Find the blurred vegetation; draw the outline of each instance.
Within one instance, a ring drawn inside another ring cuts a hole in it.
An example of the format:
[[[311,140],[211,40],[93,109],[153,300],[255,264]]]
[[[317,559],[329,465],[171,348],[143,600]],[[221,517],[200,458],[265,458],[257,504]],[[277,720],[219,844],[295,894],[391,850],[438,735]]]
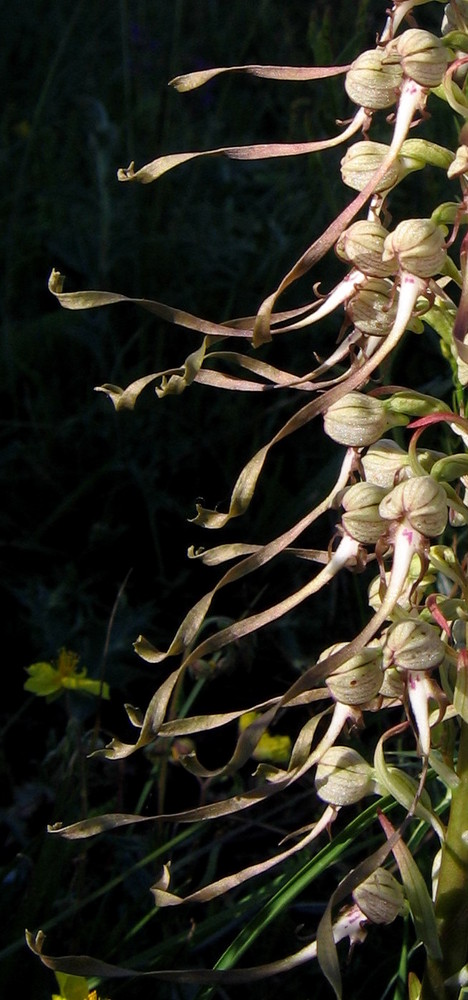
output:
[[[138,166],[160,153],[255,141],[315,138],[331,134],[343,112],[342,84],[337,80],[301,85],[225,77],[183,98],[165,86],[172,75],[206,66],[258,62],[294,64],[349,62],[361,46],[372,45],[384,11],[380,0],[345,3],[268,0],[171,0],[165,3],[130,0],[95,5],[88,0],[30,0],[4,7],[2,22],[2,290],[1,531],[4,670],[0,770],[3,839],[1,921],[4,932],[0,976],[6,994],[46,1000],[56,988],[53,977],[23,947],[24,926],[49,928],[54,952],[83,951],[136,966],[212,964],[240,925],[265,900],[266,885],[224,904],[222,924],[216,909],[155,913],[149,889],[174,837],[183,843],[174,865],[212,873],[231,867],[231,837],[244,844],[239,866],[256,856],[256,843],[275,843],[287,825],[277,805],[256,825],[254,813],[209,830],[152,826],[76,846],[46,838],[46,823],[74,821],[91,809],[159,810],[164,787],[167,810],[198,803],[199,787],[171,762],[168,769],[144,754],[118,764],[87,758],[87,753],[115,732],[125,739],[124,701],[145,706],[154,688],[154,671],[136,658],[131,645],[141,630],[163,648],[191,604],[212,585],[212,572],[186,559],[187,546],[208,544],[201,530],[189,524],[197,498],[224,506],[243,462],[276,430],[292,402],[193,387],[180,398],[158,399],[148,390],[132,413],[117,413],[92,387],[109,381],[124,385],[143,374],[181,363],[197,338],[127,306],[76,314],[61,311],[46,289],[52,266],[67,276],[67,289],[100,288],[159,299],[214,320],[250,314],[345,200],[337,168],[342,152],[253,164],[214,159],[182,167],[150,189],[116,183],[116,169],[134,160]],[[231,653],[219,682],[206,686],[206,704],[242,706],[246,683],[254,693],[267,672],[271,694],[278,693],[331,629],[339,608],[342,634],[357,611],[352,578],[324,597],[320,621],[291,618]],[[332,479],[334,459],[319,452],[313,426],[274,452],[242,533],[243,540],[264,541],[297,520]],[[24,691],[25,666],[55,659],[62,647],[76,651],[91,677],[106,677],[112,699],[101,706],[78,695],[48,702]],[[258,943],[257,962],[294,941],[296,927],[328,896],[319,887]],[[321,345],[307,333],[262,352],[294,372]],[[268,996],[330,995],[308,968],[299,994],[294,975],[268,984]],[[258,584],[242,584],[214,612],[234,618],[256,605]],[[154,997],[154,986],[110,985],[105,996]],[[195,997],[195,987],[157,986],[157,997]],[[306,785],[289,806],[310,822]],[[331,285],[330,261],[313,276]],[[262,578],[273,603],[276,583]],[[223,540],[239,536],[237,525],[227,528]],[[258,987],[242,987],[242,997],[258,995]],[[352,995],[365,996],[368,979]],[[240,997],[241,987],[218,996]],[[342,608],[354,602],[348,623]]]

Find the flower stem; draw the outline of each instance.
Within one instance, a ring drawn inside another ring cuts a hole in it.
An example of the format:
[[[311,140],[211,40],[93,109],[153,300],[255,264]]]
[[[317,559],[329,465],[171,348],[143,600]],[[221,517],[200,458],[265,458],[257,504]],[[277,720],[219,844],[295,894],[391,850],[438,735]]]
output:
[[[468,827],[468,725],[461,720],[461,727],[457,773],[460,780],[459,785],[453,790],[450,814],[445,843],[443,847],[435,908],[443,957],[441,962],[428,961],[420,1000],[448,1000],[452,995],[444,982],[464,965],[468,956],[468,939],[466,929],[466,922],[468,911],[468,843],[465,838]],[[457,986],[454,995],[459,991]]]

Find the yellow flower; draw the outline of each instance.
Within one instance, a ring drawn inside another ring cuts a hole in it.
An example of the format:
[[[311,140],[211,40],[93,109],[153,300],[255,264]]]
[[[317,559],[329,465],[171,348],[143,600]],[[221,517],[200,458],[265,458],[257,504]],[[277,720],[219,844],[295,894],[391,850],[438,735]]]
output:
[[[61,993],[52,995],[52,1000],[99,1000],[96,989],[89,992],[87,978],[56,972],[56,979]]]
[[[266,730],[260,738],[252,754],[253,758],[259,761],[278,763],[286,763],[289,759],[291,748],[291,740],[289,736],[273,736]],[[240,733],[259,717],[260,713],[254,712],[248,712],[241,716],[239,723],[239,727]]]
[[[65,689],[98,696],[108,699],[110,697],[108,684],[87,677],[87,671],[85,667],[78,671],[79,656],[74,652],[62,648],[59,652],[57,661],[36,663],[26,668],[29,678],[24,685],[25,690],[29,691],[41,697],[53,698],[61,694]]]

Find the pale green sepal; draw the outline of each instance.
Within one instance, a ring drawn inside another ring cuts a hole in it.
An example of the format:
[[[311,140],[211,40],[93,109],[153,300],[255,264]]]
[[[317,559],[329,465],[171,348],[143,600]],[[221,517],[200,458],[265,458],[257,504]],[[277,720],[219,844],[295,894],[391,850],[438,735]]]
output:
[[[460,783],[460,779],[456,773],[442,758],[438,751],[430,750],[428,761],[429,761],[429,765],[442,781],[447,788],[452,790],[458,787]]]
[[[386,407],[391,412],[397,414],[404,414],[411,417],[420,416],[425,416],[434,413],[447,411],[447,404],[436,398],[413,390],[404,390],[396,393],[384,403]]]
[[[447,456],[435,462],[431,469],[431,474],[436,480],[449,482],[460,478],[464,476],[468,475],[468,454],[457,454]]]
[[[445,80],[438,87],[432,88],[432,92],[440,98],[448,103],[451,108],[465,118],[468,118],[468,101],[460,87],[446,74]]]
[[[438,167],[447,170],[454,159],[454,153],[445,147],[421,138],[414,138],[403,141],[400,156],[407,157],[420,161],[422,165],[426,164]]]
[[[391,794],[396,801],[408,810],[412,809],[415,815],[433,828],[442,842],[445,835],[445,830],[439,819],[433,811],[429,796],[424,789],[415,805],[418,792],[418,784],[406,773],[393,766],[388,766],[385,760],[383,749],[383,744],[386,733],[378,742],[374,757],[375,776],[380,787],[380,794]]]
[[[453,225],[455,221],[459,216],[460,210],[462,206],[459,202],[444,202],[436,207],[431,214],[430,219],[437,225],[445,224],[448,225]],[[464,214],[463,220],[465,223],[466,217]]]
[[[453,50],[468,52],[468,34],[458,30],[454,30],[441,37],[442,44]]]

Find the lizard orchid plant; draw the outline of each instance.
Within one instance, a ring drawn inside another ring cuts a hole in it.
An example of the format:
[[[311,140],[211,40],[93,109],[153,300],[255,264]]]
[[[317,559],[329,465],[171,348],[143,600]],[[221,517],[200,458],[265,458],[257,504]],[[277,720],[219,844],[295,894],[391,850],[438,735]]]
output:
[[[417,24],[425,0],[395,0],[375,45],[347,65],[326,68],[252,65],[211,69],[177,77],[171,84],[180,92],[192,90],[229,71],[278,80],[312,81],[343,74],[345,93],[358,110],[333,138],[301,143],[239,146],[161,156],[137,170],[133,164],[117,173],[121,182],[147,184],[198,156],[225,156],[240,160],[305,155],[343,145],[342,182],[353,194],[339,214],[305,251],[253,316],[217,324],[149,299],[129,301],[203,338],[179,367],[143,376],[128,386],[100,385],[117,410],[133,408],[140,393],[152,383],[158,397],[181,393],[194,383],[224,391],[306,393],[306,400],[240,471],[226,512],[198,507],[194,523],[217,530],[246,512],[271,448],[309,422],[322,417],[324,434],[344,450],[337,480],[323,500],[279,536],[259,545],[230,542],[189,554],[210,566],[229,564],[220,578],[186,615],[167,650],[161,651],[140,635],[135,651],[151,665],[176,660],[144,711],[126,708],[139,737],[131,744],[115,738],[100,754],[118,761],[148,746],[188,739],[178,762],[205,784],[234,776],[251,759],[260,759],[250,786],[163,817],[176,822],[209,821],[240,812],[283,793],[310,772],[323,813],[306,827],[292,833],[276,854],[181,896],[166,866],[152,893],[158,907],[203,903],[233,890],[300,853],[309,859],[311,843],[332,832],[337,815],[368,797],[378,796],[381,843],[349,870],[332,894],[310,944],[271,963],[223,971],[192,969],[139,972],[85,957],[50,957],[43,952],[43,934],[28,935],[28,943],[46,965],[61,972],[104,977],[138,975],[180,982],[221,984],[255,981],[316,960],[339,998],[342,988],[336,943],[347,937],[352,945],[363,941],[375,924],[386,924],[409,912],[417,941],[426,949],[426,971],[422,977],[409,969],[408,994],[413,1000],[456,997],[468,979],[468,945],[465,916],[468,887],[468,584],[466,550],[468,511],[468,425],[463,399],[468,377],[468,164],[468,1],[453,0],[443,9],[439,35]],[[236,711],[177,718],[172,710],[188,670],[310,600],[339,574],[358,570],[373,563],[367,622],[349,642],[338,635],[280,696],[266,690],[264,700]],[[201,636],[215,594],[286,553],[319,564],[305,584],[270,606]],[[453,373],[453,405],[418,391],[371,380],[405,336],[419,333],[418,350],[423,352],[425,327],[434,329]],[[314,326],[331,314],[337,315],[341,338],[311,370],[292,372],[273,367],[255,350],[275,338]],[[411,172],[436,169],[446,176],[447,200],[410,218],[392,219],[392,194]],[[281,295],[334,248],[344,270],[335,287],[294,309],[279,311]],[[78,840],[129,824],[155,822],[156,816],[112,813],[50,828],[51,836]],[[307,718],[282,761],[262,759],[259,749],[276,717],[300,708]],[[206,769],[197,754],[197,735],[238,724],[238,738],[229,760],[215,769]],[[53,270],[49,288],[65,309],[89,309],[129,300],[124,296],[103,291],[65,292],[63,276]],[[452,149],[417,135],[437,101],[457,124],[458,139]],[[294,545],[308,527],[335,511],[337,524],[327,551],[303,550]],[[423,838],[434,859],[432,894],[417,849]],[[388,142],[370,138],[376,122],[388,129]],[[395,827],[387,816],[389,802],[399,806],[401,819]],[[393,743],[405,751],[390,765],[388,745]],[[405,760],[419,760],[417,777],[405,770]],[[350,735],[359,728],[362,754],[351,745]],[[435,803],[429,794],[434,783],[445,792]],[[245,352],[219,346],[241,340]]]

